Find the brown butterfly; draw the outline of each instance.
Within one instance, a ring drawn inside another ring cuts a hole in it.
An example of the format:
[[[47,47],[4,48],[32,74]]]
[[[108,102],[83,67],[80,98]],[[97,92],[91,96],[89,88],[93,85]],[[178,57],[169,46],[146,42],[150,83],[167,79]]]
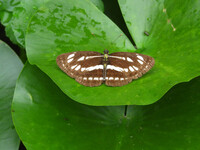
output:
[[[61,70],[81,84],[85,86],[100,86],[103,82],[108,86],[122,86],[127,84],[133,80],[139,78],[153,67],[155,61],[152,57],[145,55],[136,53],[124,52],[117,52],[110,54],[108,50],[105,50],[103,55],[102,53],[91,51],[84,51],[65,53],[58,56],[56,61]]]

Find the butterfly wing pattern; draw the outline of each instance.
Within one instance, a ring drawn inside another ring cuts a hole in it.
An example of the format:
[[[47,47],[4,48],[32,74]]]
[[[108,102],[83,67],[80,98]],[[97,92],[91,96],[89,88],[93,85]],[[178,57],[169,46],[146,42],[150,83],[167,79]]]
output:
[[[127,84],[133,80],[134,79],[136,79],[140,77],[147,72],[152,68],[154,64],[154,60],[152,57],[145,55],[136,53],[122,52],[117,52],[109,55],[108,60],[109,58],[109,64],[107,65],[106,74],[106,79],[105,84],[109,86],[122,86]]]
[[[101,53],[90,51],[79,51],[81,52],[76,52],[66,53],[62,54],[57,57],[57,63],[61,70],[62,70],[68,75],[73,78],[75,78],[76,81],[83,85],[88,86],[98,86],[102,84],[103,82],[103,69],[102,60],[103,56]]]
[[[109,55],[106,49],[103,54],[97,52],[91,51],[85,51],[66,53],[62,54],[57,57],[57,63],[61,70],[62,70],[68,75],[73,78],[78,82],[83,85],[88,86],[100,86],[103,82],[108,86],[122,86],[127,84],[133,80],[139,78],[153,67],[154,63],[154,59],[151,57],[146,55],[135,53],[123,52],[119,52],[113,53]]]

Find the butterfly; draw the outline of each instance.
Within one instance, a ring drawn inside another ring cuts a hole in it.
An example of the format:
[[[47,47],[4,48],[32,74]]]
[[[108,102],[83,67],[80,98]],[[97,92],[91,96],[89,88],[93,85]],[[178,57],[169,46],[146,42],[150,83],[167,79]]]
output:
[[[153,67],[155,62],[153,58],[149,56],[137,53],[125,52],[117,52],[109,54],[109,50],[104,50],[104,55],[98,52],[92,51],[82,51],[66,53],[59,55],[56,60],[57,64],[62,71],[72,78],[74,78],[79,83],[85,86],[91,86],[89,87],[99,86],[103,83],[108,86],[121,86],[125,85],[129,83],[134,79],[136,79],[140,77],[147,72]]]

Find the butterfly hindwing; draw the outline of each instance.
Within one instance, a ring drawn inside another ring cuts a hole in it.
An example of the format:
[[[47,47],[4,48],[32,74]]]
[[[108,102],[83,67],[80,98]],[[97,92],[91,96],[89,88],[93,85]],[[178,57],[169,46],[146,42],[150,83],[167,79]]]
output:
[[[76,81],[86,86],[98,86],[102,84],[103,80],[103,67],[102,62],[103,56],[101,53],[90,51],[79,51],[81,52],[76,52],[66,53],[62,54],[57,57],[57,63],[61,70],[62,70],[68,75],[73,78],[75,78]]]

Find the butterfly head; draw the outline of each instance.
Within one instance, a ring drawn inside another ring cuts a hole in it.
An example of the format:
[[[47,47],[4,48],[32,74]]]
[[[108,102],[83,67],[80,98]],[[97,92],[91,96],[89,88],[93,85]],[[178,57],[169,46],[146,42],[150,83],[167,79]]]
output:
[[[104,50],[104,54],[108,54],[110,52],[108,50]]]

